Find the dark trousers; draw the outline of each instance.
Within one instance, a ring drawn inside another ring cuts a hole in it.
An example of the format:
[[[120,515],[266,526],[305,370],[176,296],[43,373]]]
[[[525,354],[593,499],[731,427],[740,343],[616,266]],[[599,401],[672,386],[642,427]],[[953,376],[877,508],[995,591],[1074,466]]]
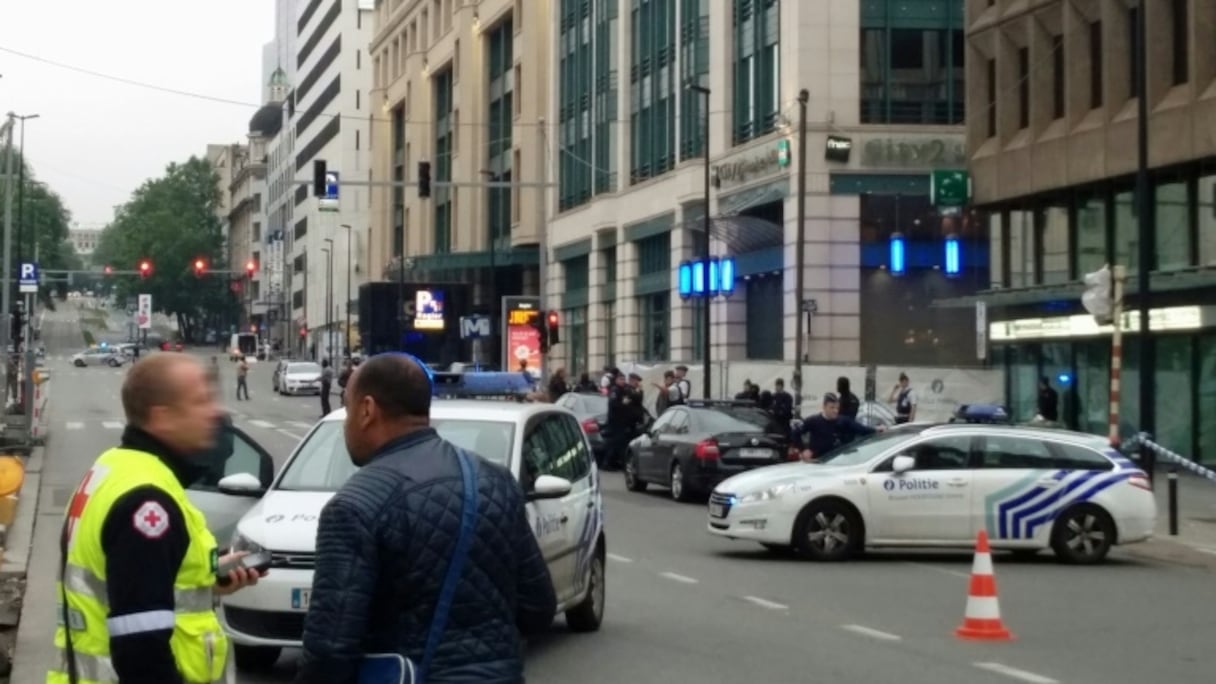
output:
[[[321,388],[320,397],[322,416],[326,416],[331,412],[330,399],[330,394],[331,388],[329,384],[323,383]]]
[[[242,397],[242,392],[243,390],[245,400],[249,400],[249,393],[247,385],[247,377],[238,377],[237,381],[236,398],[241,401]]]

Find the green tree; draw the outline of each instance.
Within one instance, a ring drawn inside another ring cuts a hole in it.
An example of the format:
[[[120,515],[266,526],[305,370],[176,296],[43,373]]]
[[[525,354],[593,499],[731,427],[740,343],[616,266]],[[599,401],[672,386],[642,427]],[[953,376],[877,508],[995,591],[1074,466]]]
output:
[[[187,340],[198,340],[205,326],[214,326],[233,315],[236,302],[230,287],[231,276],[215,272],[228,270],[224,255],[224,241],[216,212],[220,199],[217,176],[207,160],[193,157],[184,163],[171,163],[162,177],[149,180],[133,192],[130,200],[119,209],[113,222],[103,230],[93,261],[112,266],[115,271],[137,271],[142,260],[148,260],[152,266],[150,275],[110,275],[113,291],[121,301],[134,299],[138,294],[151,294],[154,309],[176,317],[182,334]],[[194,271],[194,262],[201,258],[208,263],[208,273],[200,277]]]
[[[37,261],[42,271],[65,270],[79,268],[80,261],[71,244],[67,241],[71,215],[58,194],[37,178],[36,173],[15,150],[15,175],[21,176],[20,170],[24,164],[24,183],[19,193],[15,193],[13,210],[14,228],[12,251],[14,270],[22,261]],[[62,297],[66,294],[67,284],[57,276],[52,276],[61,281],[49,287],[41,288],[40,297],[45,303],[54,291]]]

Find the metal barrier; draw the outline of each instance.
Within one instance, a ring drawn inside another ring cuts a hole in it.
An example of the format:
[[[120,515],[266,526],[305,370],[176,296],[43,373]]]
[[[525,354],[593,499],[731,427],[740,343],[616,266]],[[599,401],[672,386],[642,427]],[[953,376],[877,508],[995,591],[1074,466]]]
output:
[[[1169,533],[1172,537],[1178,535],[1178,476],[1176,467],[1180,466],[1190,472],[1211,482],[1216,483],[1216,470],[1207,468],[1154,442],[1148,433],[1140,432],[1128,442],[1139,447],[1142,463],[1146,463],[1148,468],[1153,468],[1158,457],[1171,463],[1173,467],[1168,474],[1168,499]],[[1150,479],[1153,471],[1149,470]]]
[[[49,397],[49,383],[50,373],[41,369],[37,371],[43,374],[41,381],[36,381],[34,385],[32,414],[30,424],[30,444],[39,445],[44,444],[49,432],[49,422],[46,409]]]

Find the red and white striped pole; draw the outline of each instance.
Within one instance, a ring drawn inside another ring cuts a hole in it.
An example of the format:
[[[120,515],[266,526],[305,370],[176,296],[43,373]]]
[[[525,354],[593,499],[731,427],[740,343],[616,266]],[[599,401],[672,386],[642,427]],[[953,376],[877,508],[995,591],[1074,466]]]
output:
[[[1118,448],[1120,444],[1120,406],[1122,355],[1123,350],[1122,335],[1123,298],[1126,275],[1125,266],[1115,265],[1112,270],[1112,308],[1113,330],[1111,346],[1110,383],[1109,433],[1108,437],[1112,447]]]

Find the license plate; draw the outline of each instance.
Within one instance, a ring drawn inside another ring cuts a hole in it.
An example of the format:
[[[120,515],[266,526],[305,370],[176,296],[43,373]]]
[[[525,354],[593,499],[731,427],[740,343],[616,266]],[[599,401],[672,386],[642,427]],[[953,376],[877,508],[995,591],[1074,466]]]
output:
[[[307,610],[309,607],[310,596],[311,590],[304,588],[293,588],[291,594],[291,606],[293,610]]]
[[[721,518],[726,516],[726,510],[725,506],[721,504],[711,503],[709,506],[709,513],[711,517]]]
[[[740,456],[743,458],[765,458],[763,459],[771,458],[772,454],[771,450],[767,449],[753,448],[744,448],[740,450]]]

